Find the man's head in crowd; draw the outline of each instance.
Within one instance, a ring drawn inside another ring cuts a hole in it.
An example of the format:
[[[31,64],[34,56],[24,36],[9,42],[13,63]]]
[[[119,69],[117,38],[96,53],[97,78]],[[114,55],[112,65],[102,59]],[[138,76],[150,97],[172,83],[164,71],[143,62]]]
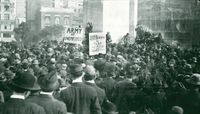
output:
[[[69,72],[71,75],[73,80],[80,78],[82,78],[83,77],[85,73],[84,72],[83,66],[80,64],[73,64],[69,66]]]

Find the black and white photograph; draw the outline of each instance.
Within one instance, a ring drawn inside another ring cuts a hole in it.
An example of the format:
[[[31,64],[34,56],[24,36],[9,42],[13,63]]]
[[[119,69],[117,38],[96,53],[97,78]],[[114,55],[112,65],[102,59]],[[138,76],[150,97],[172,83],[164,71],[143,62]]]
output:
[[[0,0],[0,114],[200,114],[200,0]]]

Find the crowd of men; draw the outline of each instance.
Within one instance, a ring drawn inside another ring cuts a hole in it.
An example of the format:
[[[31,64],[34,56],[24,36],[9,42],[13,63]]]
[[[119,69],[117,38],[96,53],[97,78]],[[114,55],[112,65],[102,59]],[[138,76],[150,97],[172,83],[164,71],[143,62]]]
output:
[[[0,114],[118,114],[200,114],[200,96],[199,92],[200,82],[200,51],[196,50],[184,50],[179,47],[181,46],[172,46],[164,43],[148,45],[144,43],[138,44],[132,44],[126,45],[110,43],[107,44],[107,53],[94,56],[90,56],[82,51],[85,49],[80,45],[60,44],[48,41],[49,42],[41,42],[30,47],[21,47],[8,44],[2,44],[0,51]]]

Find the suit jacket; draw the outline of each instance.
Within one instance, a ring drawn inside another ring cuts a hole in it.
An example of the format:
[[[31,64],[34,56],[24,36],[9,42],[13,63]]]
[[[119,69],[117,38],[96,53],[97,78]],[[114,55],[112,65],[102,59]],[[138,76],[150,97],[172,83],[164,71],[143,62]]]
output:
[[[21,99],[16,99],[12,98],[7,102],[5,103],[0,106],[0,114],[46,114],[43,108],[37,105],[38,104],[31,103]]]
[[[29,102],[31,102],[36,104],[44,108],[44,109],[46,113],[47,114],[66,114],[67,112],[66,106],[63,102],[59,101],[54,98],[52,97],[54,96],[40,94],[39,96],[36,96],[26,100]]]
[[[85,84],[92,87],[96,90],[99,102],[99,103],[102,107],[103,103],[105,103],[107,100],[106,95],[104,90],[97,86],[95,83],[85,82]]]
[[[165,111],[167,106],[166,107],[167,103],[166,100],[167,100],[165,96],[164,97],[161,93],[157,93],[156,92],[152,93],[149,97],[148,95],[144,100],[144,102],[147,110],[149,108],[156,114],[164,114]]]
[[[60,100],[61,100],[66,104],[68,111],[76,114],[101,114],[101,110],[100,105],[98,99],[97,93],[95,89],[81,82],[75,82],[77,83],[72,83],[70,87],[67,88],[62,91],[61,90],[60,96]]]
[[[189,92],[182,94],[178,97],[177,101],[177,105],[182,107],[184,110],[184,114],[200,114],[200,93],[195,91],[189,91]]]
[[[136,84],[128,80],[123,80],[125,81],[121,81],[116,84],[116,88],[115,88],[112,96],[115,104],[116,105],[119,112],[121,112],[122,108],[121,107],[123,99],[124,96],[127,91],[132,90],[135,88],[136,88]]]
[[[116,81],[113,79],[109,77],[109,78],[104,79],[102,83],[100,84],[99,85],[100,88],[104,89],[107,97],[110,101],[114,101],[112,99],[112,94],[114,90],[116,85]]]

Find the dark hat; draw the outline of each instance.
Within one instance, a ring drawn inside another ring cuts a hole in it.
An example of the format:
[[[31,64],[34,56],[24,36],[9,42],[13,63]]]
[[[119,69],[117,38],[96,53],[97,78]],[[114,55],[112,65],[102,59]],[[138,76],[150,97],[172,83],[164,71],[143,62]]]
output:
[[[27,72],[21,72],[23,73],[18,73],[20,74],[16,75],[14,79],[12,79],[12,83],[16,86],[27,90],[40,90],[40,88],[41,87],[37,86],[36,81],[36,77],[31,74]]]
[[[107,60],[102,59],[98,59],[98,60],[94,62],[94,68],[97,70],[101,70],[101,68],[105,65],[106,61]]]
[[[74,64],[80,64],[84,63],[83,59],[77,58],[74,59]]]
[[[53,91],[57,89],[58,89],[59,85],[60,85],[57,78],[57,72],[55,71],[53,71],[44,76],[39,76],[38,79],[38,83],[42,90],[43,89],[49,91]]]
[[[80,64],[72,64],[71,66],[70,64],[69,71],[69,72],[73,74],[73,73],[82,72],[83,70],[83,66]]]
[[[22,64],[22,68],[25,69],[27,69],[29,67],[29,63],[26,62]]]
[[[103,113],[108,114],[117,114],[119,112],[115,112],[118,110],[117,109],[116,105],[110,102],[108,102],[103,106],[102,111]]]
[[[135,75],[135,72],[133,70],[129,70],[128,72],[127,70],[126,77],[131,78]]]
[[[186,79],[187,82],[194,85],[200,85],[200,74],[194,74],[188,79]]]

